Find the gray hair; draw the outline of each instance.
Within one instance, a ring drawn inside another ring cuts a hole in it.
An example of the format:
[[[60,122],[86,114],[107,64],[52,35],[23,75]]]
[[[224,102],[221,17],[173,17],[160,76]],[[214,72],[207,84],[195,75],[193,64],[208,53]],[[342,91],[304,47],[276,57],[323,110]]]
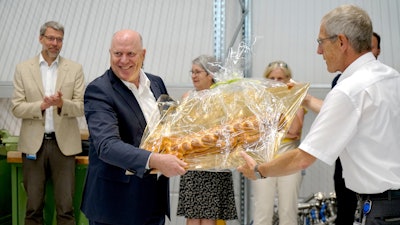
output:
[[[201,66],[208,74],[214,75],[214,73],[218,72],[220,68],[219,64],[216,59],[216,57],[207,55],[200,55],[199,57],[195,58],[192,62],[192,64]]]
[[[372,23],[368,14],[362,9],[356,6],[352,5],[343,5],[338,7],[331,11],[322,18],[321,25],[324,25],[326,32],[328,36],[332,36],[340,34],[344,34],[349,40],[350,44],[355,51],[359,53],[371,50],[371,39],[373,34]]]
[[[60,31],[64,34],[64,26],[61,24],[55,21],[49,21],[47,22],[40,27],[40,36],[41,36],[45,35],[46,29],[50,27],[55,30]]]

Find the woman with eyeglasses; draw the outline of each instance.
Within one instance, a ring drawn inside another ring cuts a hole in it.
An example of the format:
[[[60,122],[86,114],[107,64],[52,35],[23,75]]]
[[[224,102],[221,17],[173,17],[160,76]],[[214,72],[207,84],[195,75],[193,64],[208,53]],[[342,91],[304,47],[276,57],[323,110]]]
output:
[[[302,179],[302,173],[299,172],[291,175],[279,177],[269,177],[266,179],[259,179],[253,182],[254,212],[254,224],[262,224],[264,225],[273,224],[274,206],[276,193],[278,198],[278,205],[279,225],[293,225],[297,224],[298,202],[298,195]],[[297,112],[292,124],[283,140],[282,140],[278,150],[275,154],[275,157],[279,157],[280,154],[291,149],[295,148],[299,145],[300,141],[304,117],[306,110],[301,107]],[[276,61],[269,63],[264,73],[265,78],[285,83],[289,83],[292,78],[291,70],[285,62],[281,61]]]
[[[233,183],[232,173],[229,171],[212,172],[208,171],[189,171],[180,178],[180,185],[177,215],[186,217],[186,225],[207,225],[224,224],[224,220],[234,220],[238,218],[235,203]],[[194,89],[184,94],[183,98],[190,97],[191,93],[195,94],[199,94],[203,91],[210,88],[215,81],[213,73],[218,72],[219,66],[214,56],[202,55],[192,61],[192,68],[190,72]]]

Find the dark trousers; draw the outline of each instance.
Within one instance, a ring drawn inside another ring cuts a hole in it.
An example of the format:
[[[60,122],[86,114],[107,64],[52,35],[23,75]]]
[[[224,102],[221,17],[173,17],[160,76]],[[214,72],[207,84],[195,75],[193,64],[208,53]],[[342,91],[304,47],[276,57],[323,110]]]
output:
[[[164,225],[165,223],[165,216],[161,216],[163,217],[157,217],[149,218],[147,222],[144,224],[142,225]],[[89,220],[89,225],[111,225],[113,224],[102,223],[91,220]]]
[[[357,206],[358,199],[357,198],[357,194],[351,190],[345,187],[345,182],[342,176],[342,168],[341,163],[339,158],[337,158],[335,166],[334,181],[334,185],[336,194],[337,208],[337,216],[335,224],[340,225],[352,225],[354,221],[354,217]]]
[[[57,215],[57,225],[75,225],[73,203],[75,184],[75,156],[66,156],[62,154],[55,139],[50,140],[43,140],[41,148],[36,155],[36,160],[27,159],[23,153],[23,178],[24,186],[27,196],[27,200],[25,220],[25,225],[44,225],[43,216],[44,202],[46,190],[46,182],[50,179],[52,180],[54,188],[54,196]]]

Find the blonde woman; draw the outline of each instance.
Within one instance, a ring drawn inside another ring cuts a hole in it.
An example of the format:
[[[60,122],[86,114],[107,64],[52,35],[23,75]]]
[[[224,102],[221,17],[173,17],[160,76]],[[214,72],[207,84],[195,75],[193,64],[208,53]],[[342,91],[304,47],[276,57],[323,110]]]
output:
[[[278,201],[279,225],[297,225],[297,209],[298,195],[302,179],[302,175],[300,171],[291,175],[279,177],[269,177],[266,179],[261,179],[254,181],[252,185],[254,198],[254,224],[270,225],[273,221],[275,198],[277,193]],[[282,141],[278,151],[275,157],[279,157],[280,154],[284,152],[295,148],[299,145],[300,141],[304,117],[306,112],[304,108],[300,108],[297,113],[285,137]],[[280,61],[276,61],[269,63],[264,73],[265,78],[285,83],[288,83],[292,78],[291,71],[286,62]]]

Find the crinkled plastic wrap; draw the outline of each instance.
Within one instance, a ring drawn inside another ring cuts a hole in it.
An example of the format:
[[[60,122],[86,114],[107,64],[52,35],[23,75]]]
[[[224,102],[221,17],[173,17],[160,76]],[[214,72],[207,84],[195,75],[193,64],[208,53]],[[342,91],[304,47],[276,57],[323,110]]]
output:
[[[198,92],[193,92],[179,104],[170,101],[158,102],[163,112],[160,120],[151,122],[151,129],[146,129],[140,147],[153,152],[175,155],[187,162],[190,170],[214,170],[233,169],[245,162],[239,155],[239,151],[245,151],[260,163],[272,159],[279,146],[281,140],[285,135],[309,87],[309,84],[297,84],[290,88],[285,84],[265,79],[261,80],[242,78],[227,82],[223,82],[210,89]]]

